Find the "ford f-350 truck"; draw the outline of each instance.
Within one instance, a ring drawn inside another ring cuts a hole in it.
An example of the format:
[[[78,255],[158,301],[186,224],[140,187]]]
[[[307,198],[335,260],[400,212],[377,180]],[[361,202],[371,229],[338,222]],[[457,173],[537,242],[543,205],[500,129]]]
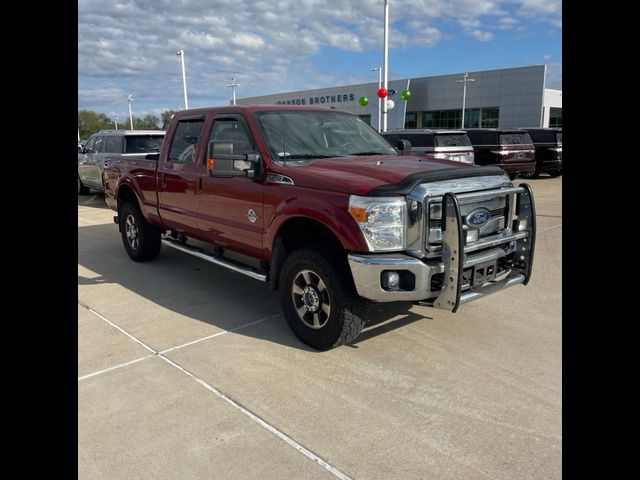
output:
[[[518,284],[526,285],[531,276],[536,228],[533,195],[527,183],[515,187],[503,170],[420,156],[409,156],[410,143],[402,139],[396,149],[358,116],[332,109],[286,106],[230,106],[179,111],[172,119],[159,153],[140,158],[110,157],[103,174],[107,204],[114,210],[126,253],[136,262],[157,258],[163,244],[263,282],[279,291],[283,314],[294,333],[306,344],[322,351],[357,339],[367,320],[367,308],[374,302],[414,301],[456,313],[460,305]]]

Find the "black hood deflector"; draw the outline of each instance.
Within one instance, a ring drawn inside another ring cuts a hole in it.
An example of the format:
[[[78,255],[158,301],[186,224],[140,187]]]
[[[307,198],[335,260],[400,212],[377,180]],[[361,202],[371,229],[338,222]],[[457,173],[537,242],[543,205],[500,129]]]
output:
[[[409,175],[399,182],[394,184],[382,185],[374,188],[366,195],[371,196],[382,196],[405,195],[409,193],[418,185],[422,183],[428,183],[447,180],[483,176],[489,176],[506,175],[505,171],[498,167],[492,166],[461,168],[457,167],[447,168],[430,171],[416,173]]]

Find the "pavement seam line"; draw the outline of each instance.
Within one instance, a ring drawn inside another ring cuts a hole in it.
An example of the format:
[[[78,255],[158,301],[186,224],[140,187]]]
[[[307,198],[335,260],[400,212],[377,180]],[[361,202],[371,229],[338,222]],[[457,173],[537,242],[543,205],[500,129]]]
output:
[[[146,349],[154,354],[158,354],[158,352],[134,336],[115,324],[99,313],[91,308],[87,304],[80,300],[78,300],[78,303],[92,313],[128,337]]]
[[[559,224],[557,225],[556,225],[542,229],[543,230],[538,230],[537,233],[542,233],[542,232],[550,230],[555,228],[563,226],[561,225],[563,224]]]
[[[208,383],[204,380],[198,377],[170,359],[159,353],[158,356],[193,379],[202,386],[235,408],[255,422],[316,463],[324,468],[338,478],[342,480],[352,480],[351,478],[285,434],[242,405]]]
[[[229,330],[226,330],[191,341],[184,344],[173,347],[160,351],[159,354],[162,354],[170,352],[189,346],[199,343],[203,341],[223,335],[227,333],[232,333],[250,326],[258,324],[267,321],[276,317],[283,314],[279,313],[274,315],[268,316],[252,322],[235,327]]]
[[[270,424],[224,393],[162,354],[162,352],[157,352],[143,342],[127,332],[94,310],[83,302],[78,299],[78,303],[95,315],[126,335],[133,340],[154,354],[139,359],[131,363],[154,356],[158,357],[190,377],[202,386],[229,404],[274,435],[328,471],[341,480],[352,480],[351,478],[297,442],[293,439]],[[250,323],[255,324],[273,318],[281,314],[278,314]],[[237,327],[228,331],[220,332],[214,335],[219,335],[241,328]],[[240,327],[245,327],[251,324],[248,324]]]
[[[79,377],[78,378],[78,382],[88,378],[104,373],[130,365],[152,357],[156,355],[151,354],[143,357],[138,358],[134,360],[127,362],[105,369],[98,371]]]

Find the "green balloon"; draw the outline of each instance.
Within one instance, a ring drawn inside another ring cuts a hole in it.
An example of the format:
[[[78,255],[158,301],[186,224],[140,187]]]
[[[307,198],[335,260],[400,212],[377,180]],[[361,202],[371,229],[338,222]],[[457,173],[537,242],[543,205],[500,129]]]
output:
[[[365,96],[361,96],[358,101],[361,106],[365,106],[368,105],[369,101],[369,99]]]
[[[407,89],[405,89],[401,92],[400,97],[401,99],[407,101],[411,96],[411,92]]]

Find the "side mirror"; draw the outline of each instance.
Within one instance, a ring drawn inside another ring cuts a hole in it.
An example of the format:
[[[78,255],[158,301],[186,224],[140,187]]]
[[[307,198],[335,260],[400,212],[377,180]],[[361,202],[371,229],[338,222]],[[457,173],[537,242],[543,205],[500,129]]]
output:
[[[209,176],[216,177],[246,176],[252,178],[256,177],[256,171],[260,165],[260,155],[256,153],[242,154],[234,154],[233,142],[219,142],[211,141],[208,146],[207,165]]]
[[[399,151],[401,155],[410,155],[411,153],[411,149],[412,147],[410,141],[409,141],[405,139],[400,139],[398,142],[396,149]]]

